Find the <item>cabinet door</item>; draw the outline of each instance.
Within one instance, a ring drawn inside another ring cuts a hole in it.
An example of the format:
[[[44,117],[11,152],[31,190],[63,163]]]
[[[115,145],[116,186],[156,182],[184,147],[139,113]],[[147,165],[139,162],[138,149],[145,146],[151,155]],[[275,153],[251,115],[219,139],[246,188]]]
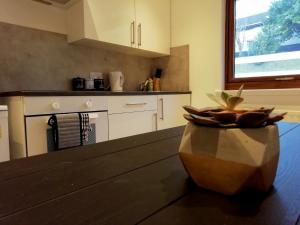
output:
[[[188,122],[182,117],[185,112],[182,107],[185,105],[190,105],[190,101],[191,99],[190,94],[185,94],[187,95],[164,95],[158,96],[158,107],[157,124],[158,130],[166,129],[184,125]]]
[[[125,46],[135,46],[134,41],[134,25],[135,17],[134,0],[84,0],[84,26],[85,38]]]
[[[49,116],[38,116],[36,117],[28,117],[26,118],[26,122],[27,152],[28,156],[32,156],[42,154],[44,154],[48,152],[48,148],[47,143],[48,145],[47,133],[47,129],[49,129],[47,122],[49,118]]]
[[[135,0],[136,8],[137,36],[138,42],[138,47],[141,49],[159,53],[164,54],[170,54],[170,29],[171,25],[170,20],[170,0]]]
[[[156,111],[145,111],[143,112],[133,112],[129,113],[113,114],[109,115],[109,140],[111,140],[129,136],[145,133],[155,131],[157,130],[156,123]]]
[[[136,112],[151,111],[156,111],[157,109],[157,100],[156,96],[148,96],[142,95],[140,96],[109,96],[108,99],[108,110],[109,114],[122,113]]]
[[[5,110],[5,112],[0,111],[0,162],[9,161],[10,159],[9,145],[8,130],[8,114]]]

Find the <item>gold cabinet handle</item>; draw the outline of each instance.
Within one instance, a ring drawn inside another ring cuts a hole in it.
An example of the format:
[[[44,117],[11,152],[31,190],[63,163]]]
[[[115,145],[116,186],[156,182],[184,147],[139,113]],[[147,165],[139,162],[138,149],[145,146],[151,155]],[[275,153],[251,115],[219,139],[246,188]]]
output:
[[[134,20],[131,24],[131,44],[134,45],[135,43],[135,22]]]
[[[162,98],[160,99],[161,103],[161,114],[160,119],[163,120],[164,120],[164,99]]]
[[[154,131],[156,131],[158,130],[158,117],[157,113],[154,113],[154,128],[155,126]]]
[[[142,44],[142,27],[141,23],[139,23],[138,28],[138,37],[139,35],[138,40],[138,46],[141,46]]]
[[[143,102],[141,103],[126,103],[127,106],[140,106],[147,105],[147,103]]]

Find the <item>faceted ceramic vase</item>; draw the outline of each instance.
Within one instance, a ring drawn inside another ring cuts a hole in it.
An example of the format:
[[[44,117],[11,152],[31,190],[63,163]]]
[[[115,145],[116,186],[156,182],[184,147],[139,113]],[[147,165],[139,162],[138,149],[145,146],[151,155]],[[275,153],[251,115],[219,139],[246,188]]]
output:
[[[237,128],[213,128],[195,125],[192,123],[188,123],[185,130],[180,146],[179,153],[181,159],[187,171],[197,185],[218,192],[228,195],[233,195],[248,189],[252,190],[263,191],[269,190],[273,183],[276,173],[279,157],[279,140],[278,127],[274,125],[261,128],[247,128],[243,129]]]

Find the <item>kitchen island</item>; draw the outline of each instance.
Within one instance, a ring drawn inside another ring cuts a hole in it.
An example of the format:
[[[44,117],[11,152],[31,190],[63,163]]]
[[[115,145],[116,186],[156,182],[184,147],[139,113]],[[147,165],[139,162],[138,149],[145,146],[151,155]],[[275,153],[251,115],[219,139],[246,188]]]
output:
[[[177,153],[184,127],[179,127],[125,138],[83,147],[41,155],[0,164],[0,225],[47,225],[51,224],[64,225],[90,225],[94,224],[129,225],[133,224],[212,225],[216,224],[257,225],[294,225],[299,224],[300,202],[300,174],[299,170],[300,154],[299,150],[300,142],[299,134],[300,130],[300,125],[295,123],[280,123],[281,156],[277,176],[272,190],[264,194],[246,194],[234,197],[229,197],[196,187],[189,178],[181,163]]]

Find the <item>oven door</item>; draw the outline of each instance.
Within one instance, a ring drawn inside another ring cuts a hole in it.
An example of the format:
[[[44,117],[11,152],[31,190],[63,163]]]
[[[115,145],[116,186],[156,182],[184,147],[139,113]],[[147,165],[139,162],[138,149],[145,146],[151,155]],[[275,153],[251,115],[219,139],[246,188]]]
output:
[[[48,153],[49,152],[54,151],[54,144],[53,140],[52,129],[47,123],[51,115],[43,115],[41,116],[31,116],[25,117],[26,129],[26,138],[27,156],[31,156]],[[90,122],[92,130],[89,134],[88,142],[83,144],[85,145],[97,143],[109,140],[108,139],[108,116],[107,111],[103,112],[92,112],[94,113],[87,112],[90,117]]]

